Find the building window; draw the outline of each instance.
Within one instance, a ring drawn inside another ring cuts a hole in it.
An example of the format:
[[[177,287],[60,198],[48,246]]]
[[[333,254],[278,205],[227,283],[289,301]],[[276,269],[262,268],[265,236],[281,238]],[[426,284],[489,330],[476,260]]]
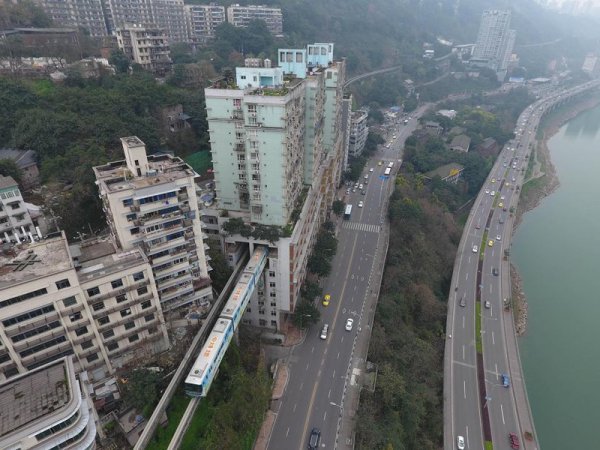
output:
[[[124,199],[123,202],[123,206],[128,207],[133,205],[133,199],[131,198],[127,199]]]
[[[62,279],[64,280],[60,280],[55,283],[57,288],[59,290],[70,287],[70,283],[68,279]]]
[[[111,283],[112,288],[115,289],[116,289],[123,286],[123,282],[122,279],[116,279],[118,280],[113,280]]]
[[[276,296],[276,292],[270,292],[269,295],[271,298],[275,298]]]
[[[137,294],[140,296],[145,294],[149,291],[148,290],[147,286],[144,286],[137,289]]]
[[[92,307],[94,311],[98,311],[104,309],[105,307],[105,305],[103,301],[95,303],[94,303]]]
[[[272,307],[276,307],[276,305],[277,307],[276,302],[271,302],[270,305]]]
[[[134,321],[130,321],[130,322],[125,323],[124,327],[126,331],[127,330],[131,329],[135,327],[135,323]]]
[[[276,327],[277,327],[277,321],[275,320],[271,320],[271,326]]]
[[[275,316],[277,315],[277,311],[276,310],[272,310],[271,312],[271,316]]]
[[[246,312],[249,313],[253,312],[252,311],[252,310],[249,306],[247,309],[246,307]]]
[[[139,340],[139,335],[137,334],[134,335],[129,337],[128,339],[130,343],[137,342],[135,341]]]
[[[77,301],[74,295],[70,297],[62,300],[65,307],[69,307],[74,305],[78,302]]]
[[[270,282],[269,285],[271,288],[275,288],[276,287],[276,283],[274,282]]]
[[[259,324],[261,327],[265,327],[267,325],[267,321],[264,319],[259,319]]]
[[[92,287],[94,288],[87,289],[87,293],[89,297],[92,297],[100,294],[100,291],[98,287]]]
[[[71,321],[71,322],[75,322],[81,319],[82,317],[82,316],[81,312],[78,312],[71,314],[69,317]]]
[[[108,330],[103,332],[103,337],[106,339],[113,337],[115,334],[113,329]]]
[[[121,318],[122,317],[126,317],[132,314],[130,308],[126,308],[120,311]]]
[[[93,347],[93,342],[90,338],[90,340],[84,341],[81,345],[82,349],[87,349]]]
[[[264,315],[265,313],[264,308],[263,310],[259,310],[259,313],[260,315]]]
[[[134,274],[133,275],[133,280],[135,281],[139,281],[144,279],[144,272],[139,272]]]
[[[30,311],[20,315],[2,321],[2,323],[5,327],[9,327],[18,323],[29,320],[42,315],[55,311],[54,305],[50,304],[51,305],[44,306],[35,310]]]
[[[86,334],[88,331],[87,326],[83,326],[75,330],[76,335],[79,336]]]
[[[114,342],[107,345],[107,350],[110,352],[115,350],[119,348],[119,346],[118,342]]]
[[[104,325],[109,323],[110,321],[110,320],[109,316],[105,316],[98,319],[99,326],[100,325]]]
[[[116,299],[117,303],[121,303],[127,300],[127,298],[125,294],[123,294],[116,296]]]
[[[135,227],[130,229],[130,234],[133,235],[139,234],[139,227]]]
[[[148,329],[148,334],[153,334],[157,332],[157,327],[152,327]]]
[[[269,277],[275,277],[276,275],[275,271],[269,271]]]
[[[90,363],[99,359],[99,357],[97,353],[93,353],[95,354],[89,355],[86,359],[89,364]]]
[[[151,301],[149,300],[144,302],[141,305],[142,309],[146,309],[150,307],[151,305]]]
[[[146,322],[150,322],[150,321],[154,320],[155,317],[154,314],[150,314],[146,316],[145,315],[145,320]]]

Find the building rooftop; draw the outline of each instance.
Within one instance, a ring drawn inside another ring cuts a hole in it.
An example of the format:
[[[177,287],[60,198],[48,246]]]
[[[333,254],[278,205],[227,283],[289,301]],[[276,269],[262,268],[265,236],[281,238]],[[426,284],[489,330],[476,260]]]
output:
[[[18,183],[10,176],[6,176],[0,175],[0,189],[2,189],[19,186],[18,185]]]
[[[114,244],[109,240],[100,241],[90,241],[77,245],[73,245],[69,247],[71,253],[73,258],[76,262],[77,274],[81,282],[86,282],[96,278],[103,277],[115,273],[119,273],[128,268],[143,263],[147,261],[141,250],[137,248],[127,252],[117,253]]]
[[[32,150],[22,150],[7,148],[0,148],[0,159],[10,159],[14,161],[19,168],[23,169],[32,165],[36,165],[36,153]]]
[[[127,167],[126,160],[111,162],[102,166],[97,166],[93,168],[98,183],[103,183],[108,191],[113,192],[121,190],[134,189],[140,189],[172,182],[179,179],[197,175],[191,167],[178,157],[173,157],[169,155],[148,155],[148,176],[134,177]],[[137,139],[140,145],[145,145],[137,137],[127,138],[128,139]],[[127,143],[132,147],[133,141]]]
[[[64,236],[58,236],[36,242],[25,242],[16,245],[10,244],[5,244],[0,253],[0,289],[8,288],[14,285],[30,281],[39,278],[71,269],[73,265],[69,255],[66,243]]]
[[[470,145],[471,139],[466,135],[462,134],[457,136],[456,136],[452,139],[450,147],[453,149],[457,148],[463,151],[468,151]]]
[[[0,437],[14,432],[49,414],[54,414],[70,403],[72,387],[68,375],[71,371],[68,366],[67,359],[64,358],[14,378],[12,378],[0,385]]]

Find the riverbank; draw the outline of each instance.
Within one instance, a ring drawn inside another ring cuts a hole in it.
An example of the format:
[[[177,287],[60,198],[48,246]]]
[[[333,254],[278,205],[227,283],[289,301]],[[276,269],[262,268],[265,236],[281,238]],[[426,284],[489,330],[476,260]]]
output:
[[[522,187],[513,230],[514,234],[522,219],[524,214],[538,206],[542,200],[551,194],[561,185],[551,158],[547,144],[549,139],[557,133],[562,126],[582,113],[595,107],[600,104],[600,94],[580,102],[567,106],[551,113],[542,123],[538,131],[539,137],[537,147],[531,152],[530,159],[533,159],[529,177],[524,183]],[[522,280],[516,268],[511,264],[511,270],[512,302],[514,310],[516,331],[518,336],[522,336],[527,331],[527,316],[528,308],[526,296],[522,288]]]

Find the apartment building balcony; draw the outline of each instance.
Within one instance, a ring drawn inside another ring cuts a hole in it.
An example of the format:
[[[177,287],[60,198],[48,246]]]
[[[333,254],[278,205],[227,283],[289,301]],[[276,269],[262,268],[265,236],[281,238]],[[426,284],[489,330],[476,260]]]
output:
[[[186,193],[179,193],[177,196],[177,198],[179,202],[183,202],[189,200],[189,195]]]
[[[85,316],[83,316],[78,320],[67,325],[66,327],[69,332],[71,332],[82,327],[87,326],[91,323],[89,318]]]
[[[161,251],[166,250],[170,248],[185,244],[186,242],[185,235],[174,239],[163,241],[155,244],[151,244],[145,241],[143,242],[143,246],[144,250],[148,253],[157,253]]]
[[[192,281],[192,275],[188,272],[180,275],[165,279],[166,280],[157,281],[157,289],[164,290],[170,287],[181,283],[188,282]]]
[[[50,323],[54,321],[59,320],[59,315],[57,311],[55,311],[42,315],[31,320],[26,323],[21,323],[5,326],[4,327],[5,332],[9,337],[38,327],[44,324]]]
[[[164,312],[166,312],[175,309],[184,305],[191,304],[195,299],[194,292],[188,292],[184,294],[170,299],[165,301],[161,301],[161,305]]]
[[[11,230],[13,227],[10,222],[6,221],[7,222],[1,222],[0,225],[0,232]]]
[[[83,359],[91,355],[91,354],[98,353],[100,352],[100,348],[97,344],[81,352],[77,352],[77,356],[81,359]]]
[[[172,299],[179,296],[193,292],[193,285],[190,281],[187,285],[178,285],[172,286],[159,293],[161,302],[167,302]]]
[[[184,255],[187,255],[188,251],[185,245],[180,247],[182,248],[178,248],[171,250],[168,254],[158,257],[154,257],[150,254],[149,257],[150,261],[153,268],[164,264]]]
[[[105,345],[109,345],[111,343],[121,341],[150,328],[159,324],[158,318],[157,316],[152,320],[144,323],[144,324],[135,327],[123,333],[114,336],[104,342]],[[114,352],[126,350],[128,351],[131,350],[132,344],[127,342],[126,346],[115,349]],[[157,333],[159,337],[162,334]],[[151,315],[151,312],[146,313]],[[150,339],[149,337],[144,339]],[[111,352],[108,353],[111,354]]]
[[[193,283],[194,291],[198,291],[206,288],[211,286],[212,282],[210,278],[205,278],[202,277],[198,278],[194,278]]]
[[[6,366],[11,365],[15,364],[14,363],[7,351],[3,351],[5,352],[0,352],[0,368],[6,369]]]
[[[95,318],[116,312],[120,311],[126,308],[134,306],[145,301],[150,300],[154,297],[152,293],[148,293],[138,298],[128,300],[117,304],[110,307],[101,309],[96,311],[92,311],[92,316]]]
[[[146,226],[157,225],[163,222],[170,220],[174,220],[179,218],[183,218],[184,216],[180,209],[169,213],[161,214],[157,214],[145,216],[140,216],[133,221],[136,226]]]
[[[146,214],[166,208],[170,206],[177,206],[178,202],[177,197],[169,197],[171,198],[164,199],[159,201],[147,203],[139,206],[139,212],[142,214]]]
[[[162,276],[164,276],[171,272],[177,272],[184,269],[188,267],[191,258],[185,260],[176,264],[171,264],[167,263],[162,266],[164,267],[158,268],[153,269],[155,280]]]
[[[13,348],[18,352],[23,351],[24,349],[32,347],[38,345],[43,342],[60,336],[65,335],[65,330],[60,326],[53,329],[47,330],[44,332],[27,339],[26,339],[13,343]]]
[[[135,290],[141,287],[146,286],[150,283],[148,279],[144,279],[137,282],[115,289],[103,294],[95,296],[91,298],[86,293],[86,297],[89,303],[93,303],[115,297],[119,295],[123,295],[130,291]]]
[[[22,358],[22,363],[24,366],[28,366],[33,363],[44,360],[48,359],[71,348],[71,344],[68,340],[57,345],[47,349],[40,350],[40,351]]]
[[[115,321],[110,321],[109,323],[99,326],[98,329],[101,333],[109,329],[112,329],[116,327],[149,314],[157,310],[156,306],[153,305],[149,308],[145,309],[140,312],[133,314]]]

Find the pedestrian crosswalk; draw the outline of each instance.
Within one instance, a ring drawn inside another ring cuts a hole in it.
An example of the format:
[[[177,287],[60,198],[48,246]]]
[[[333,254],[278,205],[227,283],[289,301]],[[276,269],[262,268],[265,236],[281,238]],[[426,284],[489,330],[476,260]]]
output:
[[[363,223],[353,222],[343,222],[343,228],[352,230],[379,233],[381,229],[381,225],[376,225]]]

